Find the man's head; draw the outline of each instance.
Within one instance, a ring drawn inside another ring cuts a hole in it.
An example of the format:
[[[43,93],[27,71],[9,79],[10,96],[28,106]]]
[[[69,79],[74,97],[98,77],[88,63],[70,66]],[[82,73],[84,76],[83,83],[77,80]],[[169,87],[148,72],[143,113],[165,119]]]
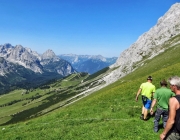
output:
[[[166,86],[167,88],[167,83],[165,79],[161,81],[160,84],[162,86]]]
[[[148,76],[147,80],[152,82],[152,77],[150,76]]]
[[[174,77],[170,77],[169,80],[170,86],[172,91],[179,90],[180,90],[180,77],[176,76],[172,76]],[[176,87],[176,88],[175,89],[175,87]]]

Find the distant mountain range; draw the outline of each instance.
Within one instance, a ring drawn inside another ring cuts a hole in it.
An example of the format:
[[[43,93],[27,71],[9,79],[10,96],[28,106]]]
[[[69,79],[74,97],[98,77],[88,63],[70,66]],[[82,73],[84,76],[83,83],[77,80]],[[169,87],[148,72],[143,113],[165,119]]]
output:
[[[26,48],[20,45],[12,46],[11,44],[7,43],[8,44],[0,45],[0,94],[4,93],[10,90],[21,87],[28,89],[34,87],[36,87],[47,82],[51,80],[56,79],[62,78],[76,72],[86,72],[90,74],[94,73],[104,68],[109,66],[115,62],[117,58],[118,57],[108,58],[104,58],[103,56],[97,55],[99,56],[81,55],[61,55],[57,56],[52,50],[48,50],[44,53],[43,54],[39,54],[36,52],[28,48]]]
[[[175,3],[168,11],[165,15],[158,20],[157,24],[148,31],[140,36],[136,42],[132,44],[129,48],[122,52],[116,62],[116,63],[101,71],[91,75],[87,75],[87,73],[78,74],[74,74],[64,79],[45,86],[39,90],[41,94],[35,92],[20,90],[19,91],[4,97],[9,99],[1,104],[2,111],[6,110],[0,119],[1,119],[1,123],[5,121],[3,128],[3,137],[9,138],[9,134],[12,133],[11,137],[18,138],[16,131],[9,132],[8,128],[15,128],[13,125],[5,126],[7,124],[21,122],[34,117],[39,117],[39,119],[35,121],[34,120],[18,124],[18,126],[24,128],[22,131],[26,133],[25,136],[30,137],[28,130],[32,130],[33,133],[38,135],[39,131],[33,129],[37,122],[39,128],[44,129],[44,124],[45,122],[48,128],[56,129],[58,133],[62,128],[58,126],[60,125],[63,127],[72,123],[72,118],[79,120],[79,113],[83,119],[90,113],[92,118],[98,118],[100,111],[102,117],[98,121],[102,130],[104,130],[103,125],[107,125],[107,121],[103,120],[112,116],[119,116],[119,109],[124,113],[125,119],[132,119],[132,116],[136,116],[136,110],[140,110],[136,106],[135,108],[134,103],[129,104],[129,99],[134,98],[135,92],[140,82],[150,75],[154,76],[154,84],[159,85],[159,80],[175,75],[179,75],[180,65],[179,53],[180,51],[180,3]],[[30,76],[37,73],[44,74],[37,68],[33,70],[24,67],[24,66],[7,61],[6,57],[2,57],[0,60],[0,68],[5,69],[1,73],[5,78],[10,76],[11,72],[16,72],[10,80],[18,80],[18,75],[22,75],[27,72]],[[42,67],[47,66],[46,70],[53,72],[54,70],[49,68],[48,65],[52,65],[54,61],[53,60],[49,61],[50,56],[53,55],[52,51],[48,51],[48,55],[42,56],[37,61]],[[66,139],[69,136],[74,138],[72,134],[76,134],[80,129],[75,132],[74,127],[70,130],[68,125],[68,136],[62,137]],[[79,123],[78,127],[82,127],[88,124],[91,119],[88,122]],[[54,112],[54,110],[71,104],[71,106],[65,108]],[[83,98],[95,92],[98,91],[92,96],[81,101]],[[125,123],[123,127],[126,128],[133,122],[130,120],[129,123]],[[73,59],[67,63],[73,63],[73,60],[80,61],[80,57],[77,59]],[[43,117],[43,123],[40,115],[43,115],[47,113],[50,114]],[[30,122],[32,124],[25,128],[24,125]],[[0,79],[0,88],[4,80]],[[58,135],[52,135],[52,138],[56,139]],[[19,96],[21,92],[24,96],[23,98]],[[61,121],[59,124],[59,119],[66,120],[68,121]],[[135,131],[129,138],[134,137]],[[32,96],[25,96],[26,92]],[[15,101],[14,99],[14,95],[18,95]],[[119,138],[119,134],[112,138],[117,138]],[[98,106],[92,107],[93,104],[97,104]],[[57,126],[53,127],[56,122],[58,122]],[[124,136],[129,136],[129,131]],[[47,61],[41,61],[41,59],[47,59]],[[80,101],[76,104],[72,104],[76,101]],[[46,123],[54,118],[52,122]],[[112,83],[118,80],[118,83]],[[107,107],[110,107],[107,113]],[[41,72],[33,72],[36,70]],[[5,71],[9,71],[9,73],[5,73]],[[105,87],[110,84],[112,86]],[[105,88],[99,92],[101,88]],[[94,109],[94,108],[99,106],[101,107]],[[51,115],[49,111],[53,111]],[[111,121],[108,125],[112,125]],[[90,124],[90,128],[92,128],[92,124]],[[123,131],[122,126],[119,127]],[[21,76],[22,80],[25,77]],[[144,136],[142,134],[139,138]],[[60,110],[59,114],[56,113]],[[56,128],[59,127],[59,131]],[[0,51],[2,53],[2,48]]]
[[[104,57],[100,55],[84,55],[68,54],[60,54],[62,55],[57,55],[61,58],[69,62],[73,67],[76,71],[81,72],[86,72],[90,74],[92,74],[98,71],[115,63],[118,57],[114,57],[110,58]]]
[[[21,87],[28,88],[40,85],[41,84],[45,83],[50,80],[60,78],[76,72],[69,62],[68,62],[63,59],[61,59],[55,55],[55,54],[52,50],[48,50],[44,53],[41,55],[34,51],[32,51],[28,48],[24,48],[23,46],[19,45],[13,46],[10,44],[3,44],[5,45],[0,45],[0,93],[2,93],[10,89],[10,90],[17,87]]]
[[[28,88],[37,86],[46,82],[49,80],[55,79],[66,76],[73,73],[80,72],[87,72],[90,74],[109,66],[109,70],[98,82],[105,81],[103,82],[107,84],[105,86],[114,82],[130,73],[135,70],[141,66],[146,65],[145,61],[149,60],[158,55],[169,48],[179,43],[180,31],[180,3],[175,3],[177,4],[172,5],[170,9],[163,16],[158,19],[157,24],[148,31],[141,35],[136,42],[132,44],[129,48],[123,51],[118,58],[112,58],[108,59],[101,56],[75,55],[60,55],[56,56],[52,50],[47,51],[41,55],[36,52],[32,51],[28,48],[24,48],[23,46],[19,45],[13,46],[10,44],[0,45],[0,94],[12,89],[18,87]]]

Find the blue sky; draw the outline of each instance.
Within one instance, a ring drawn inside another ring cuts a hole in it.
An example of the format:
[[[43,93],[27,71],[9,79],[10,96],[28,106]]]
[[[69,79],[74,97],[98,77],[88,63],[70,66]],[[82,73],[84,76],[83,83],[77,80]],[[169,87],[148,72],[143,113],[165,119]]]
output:
[[[180,0],[42,0],[0,0],[0,45],[7,43],[14,45],[21,45],[25,47],[31,48],[31,50],[36,51],[41,54],[50,49],[54,51],[56,55],[61,54],[93,55],[101,55],[108,57],[119,56],[121,52],[128,48],[137,40],[139,36],[146,32],[157,23],[157,20],[167,12],[171,6]]]

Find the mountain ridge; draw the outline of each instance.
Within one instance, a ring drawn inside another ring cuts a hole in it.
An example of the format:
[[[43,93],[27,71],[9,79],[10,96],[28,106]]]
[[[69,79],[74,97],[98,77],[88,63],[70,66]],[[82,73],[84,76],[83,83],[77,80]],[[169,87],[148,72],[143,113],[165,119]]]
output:
[[[113,71],[103,78],[106,82],[110,84],[111,83],[116,81],[126,75],[135,70],[136,65],[143,60],[148,59],[150,59],[154,57],[167,49],[163,47],[164,42],[165,43],[171,43],[167,41],[180,34],[180,3],[175,3],[175,4],[171,6],[169,10],[161,17],[158,20],[156,25],[151,28],[146,32],[140,36],[139,37],[136,42],[132,44],[129,48],[123,51],[118,58],[116,62],[112,65],[109,67],[112,69],[116,68],[117,69]],[[180,44],[180,41],[177,41],[176,44]],[[170,48],[172,46],[175,44],[171,44]],[[143,64],[144,63],[140,64],[143,65]]]
[[[61,58],[71,63],[73,67],[74,68],[79,72],[86,72],[90,74],[92,74],[100,70],[113,64],[117,59],[117,57],[104,57],[101,55],[84,55],[68,54],[60,54],[62,55],[57,55]]]
[[[3,44],[5,45],[0,45],[0,57],[2,57],[8,61],[14,63],[24,66],[24,67],[29,69],[35,72],[36,73],[42,73],[45,71],[44,66],[50,63],[54,62],[58,62],[63,61],[64,64],[65,62],[65,61],[60,59],[60,58],[56,56],[54,52],[51,50],[50,49],[45,52],[41,55],[36,52],[31,50],[30,48],[26,48],[20,45],[16,45],[15,47],[10,44]],[[67,71],[69,72],[63,72],[61,73],[66,73],[68,74],[62,76],[66,76],[69,74],[71,74],[71,71]],[[70,63],[67,62],[67,66],[68,64],[70,68],[71,67],[73,73],[73,68],[72,68]]]
[[[0,45],[0,77],[1,81],[0,86],[0,93],[4,93],[6,89],[10,89],[10,87],[19,86],[17,87],[24,85],[26,83],[30,89],[30,85],[35,86],[48,82],[50,80],[64,77],[75,72],[76,72],[69,62],[59,58],[55,54],[52,50],[48,50],[41,55],[36,52],[31,50],[30,48],[26,48],[20,45],[12,46],[11,44],[7,43],[8,44]]]
[[[180,67],[179,53],[180,49],[180,34],[177,34],[171,37],[171,33],[169,38],[161,44],[156,45],[151,51],[146,45],[143,49],[147,49],[147,52],[140,52],[137,56],[132,53],[139,51],[138,44],[142,42],[136,42],[127,52],[126,50],[124,58],[119,60],[126,60],[125,67],[122,67],[123,61],[117,64],[114,64],[111,68],[103,70],[104,71],[88,81],[86,79],[86,74],[79,75],[77,73],[57,82],[53,83],[50,85],[43,86],[41,92],[39,88],[27,94],[31,94],[32,98],[26,100],[27,95],[22,95],[18,98],[22,98],[26,101],[19,101],[21,111],[16,114],[10,115],[7,113],[8,111],[12,114],[11,110],[6,111],[7,107],[3,106],[7,104],[1,102],[2,107],[1,109],[8,115],[0,119],[7,121],[13,119],[8,123],[13,123],[24,120],[25,122],[2,126],[1,136],[0,134],[1,139],[25,139],[31,137],[31,139],[35,139],[39,138],[44,139],[50,138],[51,139],[109,139],[157,139],[162,130],[161,128],[157,134],[151,133],[151,130],[153,133],[152,125],[153,119],[151,116],[146,123],[140,123],[139,116],[141,113],[141,101],[133,102],[140,83],[146,80],[147,76],[152,75],[153,79],[153,83],[156,87],[160,87],[159,80],[166,79],[173,75],[179,75]],[[44,107],[49,103],[53,103],[58,101],[57,105],[52,105],[56,109],[62,107],[62,108],[54,111],[44,116],[33,119],[32,118],[47,112],[53,108],[51,104],[48,109]],[[110,81],[103,81],[104,77],[111,75],[113,80],[116,73],[117,75],[117,81],[113,83]],[[34,103],[34,106],[27,110],[22,111],[22,107],[21,102],[22,102],[26,109]],[[70,94],[74,97],[74,100],[66,100]],[[132,59],[134,63],[128,62],[128,56],[131,56],[130,60]],[[23,90],[19,90],[16,94],[20,95]],[[16,104],[15,103],[11,107],[17,108]],[[69,104],[74,103],[65,107],[64,104]],[[63,104],[58,104],[60,99]],[[25,117],[32,120],[26,121]],[[97,83],[102,79],[103,83]],[[77,79],[79,80],[80,84],[77,84]],[[81,101],[82,97],[87,97],[82,100]],[[0,98],[2,102],[4,98]],[[65,97],[65,101],[61,99]],[[141,59],[134,59],[137,57]],[[77,94],[81,97],[75,96]],[[54,132],[50,134],[51,130]],[[18,130],[22,127],[21,131]],[[119,70],[121,73],[117,73]],[[49,96],[46,98],[43,96]],[[135,127],[129,127],[133,125]],[[7,95],[4,99],[8,97]]]

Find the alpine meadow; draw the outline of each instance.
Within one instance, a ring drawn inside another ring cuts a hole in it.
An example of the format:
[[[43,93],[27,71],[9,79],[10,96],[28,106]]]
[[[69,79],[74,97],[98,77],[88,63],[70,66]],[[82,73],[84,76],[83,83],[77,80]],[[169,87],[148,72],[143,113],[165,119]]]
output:
[[[162,79],[167,79],[171,76],[175,75],[179,75],[180,67],[179,53],[180,51],[180,43],[176,44],[152,59],[143,60],[145,65],[138,68],[133,72],[120,79],[114,83],[106,87],[92,93],[88,96],[68,105],[68,98],[76,93],[74,89],[79,90],[78,86],[82,78],[86,79],[88,75],[72,75],[66,78],[61,81],[57,81],[45,86],[50,88],[51,93],[44,95],[45,89],[40,88],[35,89],[35,91],[29,91],[27,96],[34,94],[42,95],[37,99],[31,100],[28,104],[34,109],[29,111],[29,113],[36,112],[39,106],[46,103],[51,100],[49,103],[55,102],[58,97],[64,102],[61,105],[59,102],[50,106],[46,109],[41,111],[43,116],[36,114],[37,118],[32,115],[32,119],[24,119],[22,114],[10,124],[6,125],[1,125],[0,139],[7,140],[23,140],[62,139],[73,139],[82,140],[87,139],[91,140],[108,139],[118,140],[131,139],[147,140],[158,139],[162,129],[162,127],[158,133],[153,133],[153,116],[146,123],[138,118],[141,113],[141,100],[135,103],[135,96],[140,83],[144,82],[147,76],[151,75],[156,88],[160,87],[159,82]],[[27,108],[30,107],[24,104],[27,100],[22,100],[10,106],[1,106],[1,122],[9,122],[6,120],[13,116],[7,117],[9,112],[15,110],[17,111],[23,103]],[[21,99],[26,97],[21,95],[22,90],[17,90],[0,97],[1,105],[11,101],[14,97]],[[61,90],[65,89],[69,90],[68,94],[63,93],[61,94],[56,91],[57,87],[61,88]],[[97,73],[96,78],[109,70],[107,69]],[[180,40],[179,34],[168,42],[173,42],[173,40]],[[93,81],[93,76],[86,81]],[[82,97],[78,96],[74,100]],[[48,109],[52,110],[48,114]],[[49,97],[53,95],[53,98]]]
[[[180,76],[180,24],[178,19],[180,16],[173,16],[180,13],[179,10],[180,4],[176,3],[166,14],[166,16],[160,18],[157,25],[150,29],[150,31],[144,34],[128,49],[123,52],[114,64],[90,75],[85,72],[72,72],[71,74],[51,80],[36,87],[25,89],[21,87],[14,89],[7,93],[0,95],[0,139],[3,140],[158,140],[160,134],[163,130],[162,120],[160,123],[160,130],[155,134],[153,130],[154,122],[154,116],[149,115],[149,118],[146,122],[140,119],[142,104],[141,98],[136,103],[135,97],[141,83],[145,82],[148,76],[153,76],[153,81],[151,82],[155,85],[156,89],[160,87],[160,81],[164,79],[168,80],[168,78],[175,75]]]

